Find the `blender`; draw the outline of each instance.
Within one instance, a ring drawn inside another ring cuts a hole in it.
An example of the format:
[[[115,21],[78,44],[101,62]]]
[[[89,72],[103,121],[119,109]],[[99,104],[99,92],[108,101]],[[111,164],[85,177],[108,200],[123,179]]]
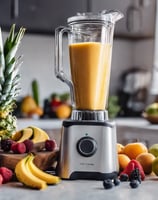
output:
[[[112,179],[116,177],[118,173],[118,162],[116,144],[117,144],[116,135],[116,127],[115,122],[108,119],[107,103],[109,88],[110,74],[113,37],[115,22],[123,17],[123,14],[115,10],[103,11],[97,14],[91,13],[80,13],[67,19],[68,25],[67,27],[58,27],[55,31],[55,46],[56,50],[55,55],[55,76],[67,84],[70,89],[72,108],[71,118],[63,121],[62,126],[61,135],[60,152],[57,170],[58,175],[63,179],[92,179],[97,180]],[[63,65],[63,37],[66,33],[68,37],[68,43],[70,62],[70,77],[64,72]]]

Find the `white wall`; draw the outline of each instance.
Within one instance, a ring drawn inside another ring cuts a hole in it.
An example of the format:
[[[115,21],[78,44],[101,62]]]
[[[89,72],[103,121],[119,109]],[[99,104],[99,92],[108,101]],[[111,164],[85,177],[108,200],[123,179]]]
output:
[[[69,90],[68,86],[56,78],[54,74],[54,38],[52,34],[52,36],[48,36],[29,34],[26,33],[22,41],[21,46],[18,53],[24,55],[23,61],[24,61],[22,66],[20,70],[21,76],[21,86],[22,90],[21,91],[20,96],[24,96],[30,94],[31,94],[31,82],[33,79],[37,79],[39,83],[40,90],[41,104],[44,99],[49,97],[53,92],[61,93]],[[111,76],[110,89],[110,93],[114,94],[118,87],[119,81],[119,77],[123,70],[127,69],[133,65],[137,65],[151,67],[152,63],[152,41],[143,42],[145,41],[135,43],[131,40],[124,40],[114,39],[113,50],[112,65]],[[69,65],[67,48],[66,41],[64,43],[64,67],[68,72]],[[3,37],[5,38],[7,34],[3,32]]]

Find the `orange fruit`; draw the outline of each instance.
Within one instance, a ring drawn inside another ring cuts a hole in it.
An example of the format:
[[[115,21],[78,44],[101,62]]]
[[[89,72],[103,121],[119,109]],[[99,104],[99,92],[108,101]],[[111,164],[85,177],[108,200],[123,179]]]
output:
[[[123,153],[124,146],[122,144],[118,143],[117,144],[117,152],[118,154]]]
[[[136,158],[136,159],[142,166],[145,174],[150,174],[152,171],[152,164],[155,159],[155,156],[153,154],[149,153],[143,153],[139,154]]]
[[[135,142],[133,143],[129,143],[126,145],[125,146],[123,152],[125,154],[131,159],[136,159],[137,156],[142,153],[147,153],[148,151],[147,147],[142,143],[140,142]]]
[[[65,104],[62,104],[57,107],[55,113],[56,111],[56,116],[61,119],[66,118],[68,118],[70,116],[71,112],[71,107],[69,105]]]
[[[118,154],[118,159],[120,171],[124,169],[125,169],[125,168],[128,164],[130,161],[130,159],[127,155],[123,154]]]

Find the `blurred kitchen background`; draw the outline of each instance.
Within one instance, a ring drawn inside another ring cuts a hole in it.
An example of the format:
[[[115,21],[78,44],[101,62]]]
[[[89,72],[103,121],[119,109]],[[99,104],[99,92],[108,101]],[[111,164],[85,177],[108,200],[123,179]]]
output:
[[[32,95],[32,89],[31,84],[34,79],[38,82],[40,102],[40,105],[43,109],[55,93],[61,94],[69,93],[69,88],[55,77],[54,72],[54,32],[55,28],[62,25],[66,25],[67,18],[74,15],[78,12],[84,12],[88,11],[93,12],[97,12],[106,9],[115,9],[119,10],[124,14],[124,18],[116,24],[115,34],[113,48],[111,75],[110,88],[110,98],[116,105],[118,102],[120,110],[117,116],[126,117],[140,116],[146,105],[155,100],[157,91],[153,96],[151,89],[152,81],[152,73],[154,69],[155,62],[156,24],[156,0],[81,0],[79,1],[71,0],[0,0],[0,26],[1,26],[4,38],[8,35],[8,31],[12,23],[16,23],[17,27],[23,26],[27,28],[26,33],[22,41],[19,53],[23,55],[23,64],[20,69],[21,77],[21,92],[18,101],[21,101],[25,96]],[[65,47],[64,58],[64,66],[68,74],[69,65],[67,45],[66,39],[64,42]],[[52,117],[51,115],[47,117]]]

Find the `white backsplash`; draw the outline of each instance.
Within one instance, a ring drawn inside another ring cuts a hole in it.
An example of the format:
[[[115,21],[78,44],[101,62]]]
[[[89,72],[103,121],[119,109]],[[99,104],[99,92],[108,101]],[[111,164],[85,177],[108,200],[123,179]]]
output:
[[[22,41],[21,46],[19,50],[20,55],[24,55],[23,60],[23,64],[20,69],[21,77],[21,91],[20,96],[24,96],[30,94],[31,94],[31,82],[33,79],[37,79],[39,83],[41,104],[45,98],[47,98],[54,92],[60,93],[69,91],[68,86],[56,78],[54,74],[54,36],[47,36],[31,34],[26,33]],[[114,95],[118,87],[119,80],[119,76],[123,70],[127,69],[133,66],[141,66],[150,70],[151,70],[153,59],[153,40],[146,40],[138,41],[130,40],[114,39],[113,49],[112,66],[111,74],[110,93]],[[65,53],[64,51],[64,59],[63,63],[67,73],[68,73],[69,66],[67,45],[67,41],[65,39],[64,44]],[[6,37],[6,33],[3,33],[4,38]]]

